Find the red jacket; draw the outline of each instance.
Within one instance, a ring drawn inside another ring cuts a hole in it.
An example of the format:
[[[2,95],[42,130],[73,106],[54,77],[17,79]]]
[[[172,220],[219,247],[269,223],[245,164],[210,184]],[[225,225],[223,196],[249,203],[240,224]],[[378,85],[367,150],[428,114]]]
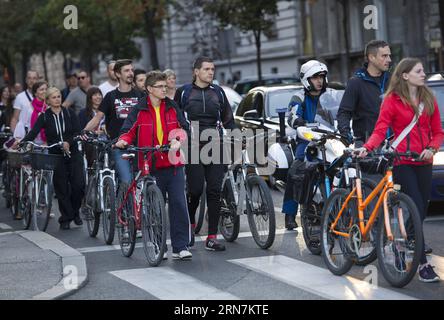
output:
[[[392,129],[396,139],[401,133],[411,122],[414,116],[414,112],[411,107],[403,103],[401,99],[398,95],[393,93],[385,98],[381,106],[381,110],[373,133],[364,146],[367,150],[371,151],[376,148],[382,143],[386,136],[386,132],[388,128]],[[435,98],[434,105],[434,113],[430,116],[425,109],[416,124],[405,138],[400,143],[396,149],[400,152],[412,151],[421,154],[426,147],[432,147],[438,150],[444,138],[444,133],[442,128],[439,109]],[[398,164],[421,165],[432,163],[433,159],[421,162],[413,161],[406,159],[402,159]]]
[[[175,108],[170,105],[166,105],[165,100],[162,100],[160,108],[160,113],[163,131],[163,141],[159,143],[157,136],[157,132],[156,117],[154,109],[151,104],[148,96],[147,99],[147,108],[139,111],[136,121],[128,132],[120,136],[118,140],[124,140],[129,144],[133,144],[137,137],[137,147],[144,147],[168,144],[174,138],[178,140],[182,143],[186,140],[187,136],[186,132],[180,128]],[[184,166],[184,160],[179,158],[180,152],[175,152],[171,151],[162,153],[158,152],[155,153],[156,162],[156,169],[166,168],[173,166]],[[143,164],[143,160],[142,153],[140,153],[138,159],[139,168],[142,168]],[[169,156],[174,159],[172,164],[170,161]],[[151,159],[149,159],[149,165],[152,166]]]

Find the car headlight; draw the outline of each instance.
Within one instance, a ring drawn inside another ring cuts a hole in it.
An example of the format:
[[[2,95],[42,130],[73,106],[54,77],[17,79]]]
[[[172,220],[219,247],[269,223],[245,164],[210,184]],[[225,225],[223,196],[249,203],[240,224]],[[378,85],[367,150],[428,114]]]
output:
[[[433,161],[433,165],[444,165],[444,151],[441,151],[437,153],[434,156]]]

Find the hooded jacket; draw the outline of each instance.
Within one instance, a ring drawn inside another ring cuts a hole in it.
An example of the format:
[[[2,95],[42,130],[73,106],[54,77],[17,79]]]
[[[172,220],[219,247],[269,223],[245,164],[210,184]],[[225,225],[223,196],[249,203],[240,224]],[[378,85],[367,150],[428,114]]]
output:
[[[380,85],[370,76],[367,70],[369,64],[365,64],[363,68],[359,69],[352,78],[348,81],[346,89],[337,114],[338,128],[340,133],[347,136],[350,132],[350,120],[353,120],[353,133],[356,140],[366,141],[373,131],[380,112],[380,106],[382,102],[384,93],[388,87],[390,76],[388,72],[383,72]]]
[[[377,121],[375,129],[372,135],[364,146],[367,150],[372,151],[380,145],[386,137],[386,132],[388,128],[392,129],[396,139],[401,133],[411,122],[415,114],[411,107],[403,103],[401,99],[397,94],[393,93],[385,98],[381,108],[381,112]],[[430,147],[438,150],[444,139],[444,134],[441,123],[439,108],[435,98],[434,105],[434,111],[432,115],[428,115],[426,111],[423,111],[416,124],[409,133],[398,146],[396,150],[402,153],[409,151],[421,154],[425,148]],[[395,163],[396,164],[422,165],[432,163],[434,158],[427,161],[413,161],[410,159],[403,159]]]

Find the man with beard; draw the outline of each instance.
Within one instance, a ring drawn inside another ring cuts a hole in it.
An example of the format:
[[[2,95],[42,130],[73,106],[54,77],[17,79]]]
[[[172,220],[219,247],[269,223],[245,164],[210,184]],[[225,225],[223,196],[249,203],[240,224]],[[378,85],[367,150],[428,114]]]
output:
[[[111,140],[119,137],[121,128],[125,120],[133,108],[138,104],[139,100],[142,96],[142,93],[132,87],[134,76],[134,68],[130,59],[123,59],[117,60],[114,67],[114,71],[119,83],[118,87],[106,94],[96,114],[88,123],[84,129],[86,131],[91,131],[98,126],[101,120],[105,117],[105,125],[107,133]],[[115,162],[117,174],[121,182],[126,183],[131,183],[131,170],[129,162],[120,158],[124,151],[117,149],[113,149],[113,157]]]

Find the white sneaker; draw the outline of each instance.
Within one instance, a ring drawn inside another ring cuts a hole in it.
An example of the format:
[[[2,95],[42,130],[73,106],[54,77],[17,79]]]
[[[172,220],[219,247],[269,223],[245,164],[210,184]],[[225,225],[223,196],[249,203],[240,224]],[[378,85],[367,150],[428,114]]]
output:
[[[51,218],[55,218],[55,214],[51,212],[49,216]]]
[[[192,258],[192,253],[190,251],[186,250],[183,250],[178,253],[172,253],[172,256],[174,260],[180,259],[181,260],[187,260]]]
[[[142,238],[142,234],[141,230],[137,230],[136,234],[136,238]]]
[[[163,256],[163,260],[167,260],[168,258],[168,254],[166,251]]]

